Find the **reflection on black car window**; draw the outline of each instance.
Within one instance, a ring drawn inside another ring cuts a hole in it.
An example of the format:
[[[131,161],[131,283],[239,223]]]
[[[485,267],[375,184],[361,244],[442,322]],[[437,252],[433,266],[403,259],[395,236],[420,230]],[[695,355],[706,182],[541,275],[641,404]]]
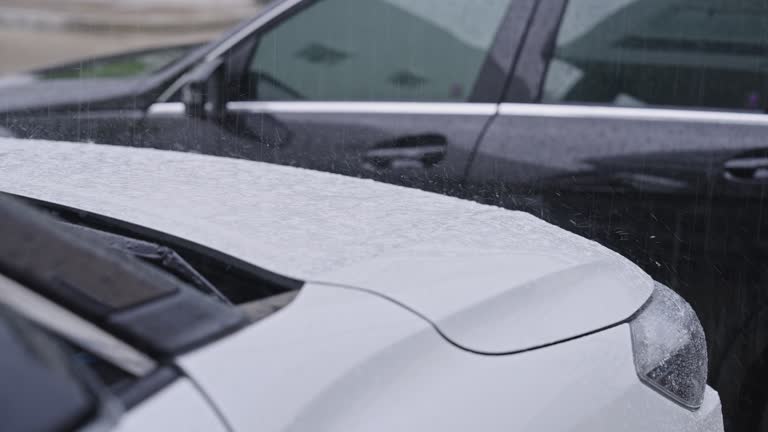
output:
[[[460,0],[323,0],[298,13],[265,33],[261,38],[251,64],[249,81],[242,99],[277,100],[364,101],[466,101],[471,94],[496,33],[503,19],[511,0],[486,0],[479,2]]]
[[[764,30],[768,24],[768,3],[757,0],[724,1],[720,0],[570,0],[558,35],[556,52],[550,63],[543,94],[544,102],[585,102],[629,106],[652,105],[742,110],[758,110],[765,106],[768,90],[765,74],[768,35]]]

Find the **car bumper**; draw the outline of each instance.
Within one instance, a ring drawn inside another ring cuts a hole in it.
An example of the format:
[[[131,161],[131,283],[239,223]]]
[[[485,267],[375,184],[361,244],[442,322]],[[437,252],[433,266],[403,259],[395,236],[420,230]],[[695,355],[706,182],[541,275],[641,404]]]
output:
[[[218,405],[235,430],[290,431],[431,431],[450,432],[483,431],[592,432],[596,431],[717,432],[724,430],[718,393],[708,388],[703,406],[691,412],[641,382],[635,370],[629,326],[625,324],[570,341],[522,353],[507,355],[482,355],[465,351],[449,343],[425,320],[386,300],[359,291],[315,285],[307,288],[287,308],[217,344],[186,356],[180,363]]]

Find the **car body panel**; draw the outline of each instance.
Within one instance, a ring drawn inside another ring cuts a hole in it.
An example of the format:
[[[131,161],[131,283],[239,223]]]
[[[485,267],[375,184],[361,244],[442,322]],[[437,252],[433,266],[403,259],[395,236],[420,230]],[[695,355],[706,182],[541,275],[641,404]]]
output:
[[[547,247],[567,251],[572,245],[565,239],[555,246],[542,236],[542,247],[536,247],[522,239],[519,245],[510,246],[508,251],[471,250],[447,248],[399,253],[394,257],[382,257],[346,267],[339,271],[323,276],[323,280],[361,287],[384,295],[405,305],[434,323],[443,335],[455,344],[478,353],[497,354],[526,350],[579,336],[626,320],[628,311],[637,310],[647,298],[649,278],[639,277],[611,258],[599,255],[591,256],[589,250],[578,256],[549,251]]]
[[[227,106],[218,118],[203,122],[190,120],[183,110],[157,116],[150,110],[142,125],[141,145],[149,147],[193,151],[303,167],[404,185],[451,195],[460,195],[462,182],[477,144],[489,122],[494,116],[516,53],[524,35],[525,24],[534,8],[535,0],[511,1],[488,51],[477,52],[458,39],[449,45],[468,49],[467,53],[453,53],[453,57],[469,62],[469,53],[485,58],[472,90],[464,87],[460,79],[449,72],[444,76],[429,76],[426,87],[449,88],[448,79],[466,95],[464,99],[441,96],[445,99],[418,101],[413,92],[433,93],[420,86],[396,88],[383,77],[374,77],[366,65],[374,60],[396,59],[403,55],[397,41],[407,33],[390,35],[385,44],[375,38],[381,33],[373,31],[351,41],[313,40],[313,47],[329,46],[357,53],[334,67],[341,76],[351,75],[345,82],[352,88],[364,87],[372,94],[388,94],[389,99],[344,101],[344,90],[332,97],[340,100],[304,100],[306,96],[296,93],[296,100],[259,98],[244,89],[253,87],[255,80],[249,73],[251,56],[257,51],[263,27],[270,28],[287,23],[315,1],[280,1],[265,21],[259,19],[234,41],[212,51],[206,60],[213,61],[218,57],[229,59],[224,73],[229,83],[242,83],[243,88],[230,93]],[[387,2],[360,4],[344,14],[376,13],[384,23],[404,21],[410,17],[408,8]],[[316,67],[317,77],[298,81],[312,88],[335,88],[321,78],[327,65],[308,62],[301,55],[286,55],[280,64],[289,71],[302,67]],[[450,29],[428,25],[419,30],[420,39],[437,41],[455,38]],[[418,52],[404,54],[415,59],[400,66],[420,71],[420,61],[430,57]],[[285,41],[279,52],[301,53],[305,46],[290,44],[307,42],[300,39]],[[359,31],[367,22],[350,20],[347,34]],[[359,82],[358,72],[363,72],[362,79],[377,83]],[[382,68],[379,72],[387,77],[391,71]],[[443,59],[442,51],[429,54]],[[446,65],[445,70],[460,69]],[[373,91],[374,87],[388,90]],[[378,8],[370,12],[368,6]]]
[[[284,309],[229,337],[178,359],[179,366],[206,390],[235,430],[281,430],[324,429],[311,418],[301,418],[308,412],[312,418],[327,408],[329,413],[355,411],[352,406],[330,406],[336,403],[352,403],[367,390],[372,390],[384,384],[378,377],[365,371],[364,367],[369,359],[399,351],[403,344],[424,338],[425,334],[436,335],[440,345],[448,345],[434,330],[429,323],[390,301],[358,290],[310,283],[306,285],[293,302]],[[391,363],[392,371],[400,367]],[[364,398],[356,401],[364,405]]]
[[[143,142],[151,147],[234,157],[306,168],[366,178],[458,195],[462,180],[469,166],[470,157],[483,130],[496,112],[496,104],[406,103],[320,103],[304,102],[254,103],[230,103],[230,116],[221,123],[195,121],[184,115],[183,111],[152,113],[145,120]],[[400,147],[402,142],[411,143]]]
[[[229,430],[226,424],[217,414],[214,407],[210,404],[192,381],[185,377],[174,382],[123,415],[114,429],[117,432],[137,432],[155,430],[174,430],[196,432],[224,432]]]
[[[567,339],[621,322],[635,313],[650,296],[654,282],[630,262],[599,245],[542,222],[529,215],[416,190],[330,174],[254,162],[192,154],[107,146],[3,139],[0,150],[0,190],[100,214],[194,241],[281,274],[306,280],[367,287],[423,314],[454,342],[474,351],[498,353],[522,350]]]
[[[470,157],[484,129],[496,112],[496,104],[461,104],[375,103],[345,104],[338,111],[322,112],[322,106],[335,104],[303,104],[285,103],[282,108],[258,112],[238,112],[239,123],[249,130],[246,135],[259,136],[254,131],[267,125],[276,124],[285,129],[288,133],[258,160],[366,178],[457,195],[464,175],[469,168]],[[297,105],[301,111],[291,112],[291,105]],[[414,143],[407,147],[399,144],[408,141]],[[376,109],[388,105],[389,112]],[[279,135],[279,131],[271,131],[266,134]],[[276,123],[270,123],[264,117],[270,117]],[[428,144],[434,140],[434,151]],[[450,115],[451,107],[456,111]]]
[[[694,412],[683,408],[641,383],[635,371],[629,326],[622,325],[572,341],[524,353],[504,356],[481,356],[446,343],[429,323],[388,300],[359,290],[320,284],[308,284],[293,303],[255,326],[180,359],[180,366],[208,392],[235,430],[337,431],[342,430],[391,431],[395,430],[488,431],[531,430],[548,432],[610,430],[635,431],[722,431],[719,396],[707,387],[703,406]]]

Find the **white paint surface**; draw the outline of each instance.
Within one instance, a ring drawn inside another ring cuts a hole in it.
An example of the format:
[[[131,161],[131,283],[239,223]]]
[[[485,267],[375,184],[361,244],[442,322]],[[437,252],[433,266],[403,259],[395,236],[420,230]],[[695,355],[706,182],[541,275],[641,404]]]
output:
[[[451,340],[471,350],[490,353],[505,353],[552,343],[612,325],[629,317],[646,301],[652,290],[652,280],[627,260],[601,246],[525,214],[415,190],[319,172],[246,161],[153,150],[82,144],[0,140],[0,190],[63,204],[166,232],[213,248],[271,270],[297,278],[365,288],[397,300],[429,318]]]
[[[703,406],[695,413],[682,408],[640,382],[635,371],[628,325],[622,325],[581,339],[525,353],[505,356],[484,356],[472,354],[446,343],[429,324],[384,299],[353,290],[315,284],[307,287],[290,306],[238,334],[183,358],[181,364],[215,400],[236,431],[367,431],[436,431],[447,432],[484,431],[591,432],[595,431],[714,432],[723,430],[718,394],[707,388]]]
[[[650,293],[652,281],[629,262],[598,245],[523,214],[408,189],[305,170],[196,155],[81,144],[0,140],[0,189],[110,216],[186,238],[285,274],[317,282],[308,283],[293,303],[262,321],[179,359],[180,366],[210,397],[236,431],[392,431],[396,430],[485,431],[723,431],[718,395],[708,388],[702,408],[693,412],[680,407],[640,382],[635,371],[628,325],[621,325],[564,343],[513,355],[480,356],[448,343],[435,329],[433,322],[450,338],[477,349],[511,349],[530,343],[540,343],[594,326],[602,327],[634,312]],[[141,406],[138,415],[122,423],[123,430],[215,430],[217,426],[198,419],[206,410],[190,408],[183,397],[163,399],[164,393]],[[396,299],[426,315],[422,318],[385,297]],[[329,284],[359,285],[378,294]],[[171,418],[151,422],[162,413]],[[178,426],[172,421],[193,422]]]
[[[121,417],[114,432],[182,431],[187,432],[225,432],[226,428],[218,417],[213,409],[188,379],[183,378],[178,380],[132,409]]]

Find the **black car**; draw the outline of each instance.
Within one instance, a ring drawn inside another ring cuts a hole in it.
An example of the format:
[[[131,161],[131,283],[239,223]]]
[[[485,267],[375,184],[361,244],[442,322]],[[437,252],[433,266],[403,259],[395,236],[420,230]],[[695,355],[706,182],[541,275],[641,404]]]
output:
[[[0,125],[8,136],[166,148],[266,161],[377,179],[527,211],[606,245],[633,259],[656,279],[673,287],[695,307],[709,336],[711,383],[722,395],[727,425],[742,430],[768,429],[768,278],[768,98],[768,3],[756,0],[286,0],[277,2],[215,42],[175,54],[168,61],[137,74],[99,74],[76,64],[68,73],[40,74],[0,82]]]

